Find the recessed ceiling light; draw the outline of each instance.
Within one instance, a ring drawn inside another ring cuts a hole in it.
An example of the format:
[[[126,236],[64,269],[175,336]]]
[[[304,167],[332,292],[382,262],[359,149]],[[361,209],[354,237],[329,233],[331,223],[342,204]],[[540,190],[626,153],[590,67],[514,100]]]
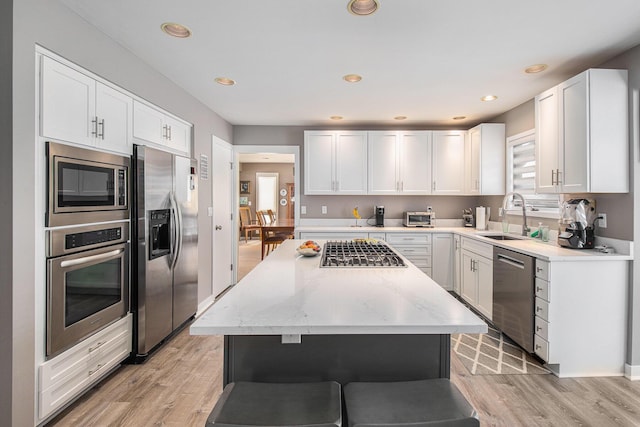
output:
[[[466,116],[456,116],[451,119],[455,120],[462,120],[466,119]]]
[[[372,15],[379,7],[378,0],[350,0],[347,7],[350,13],[361,16]]]
[[[407,119],[407,116],[397,116],[393,118],[396,120],[403,120]]]
[[[222,85],[230,86],[235,85],[236,82],[232,79],[224,77],[218,77],[214,80],[218,83]]]
[[[191,30],[184,26],[180,24],[174,23],[163,23],[161,26],[162,31],[171,36],[181,38],[186,38],[191,36]]]
[[[337,116],[338,115],[334,116],[330,116],[330,119],[333,120],[341,120],[344,118],[341,116]]]
[[[538,73],[543,71],[547,69],[549,65],[545,64],[536,64],[531,66],[530,66],[525,69],[525,73]]]
[[[343,79],[346,81],[352,83],[360,82],[362,80],[362,76],[355,74],[348,74],[343,77]]]
[[[481,96],[481,101],[492,101],[497,99],[498,97],[494,95],[487,95],[482,97]]]

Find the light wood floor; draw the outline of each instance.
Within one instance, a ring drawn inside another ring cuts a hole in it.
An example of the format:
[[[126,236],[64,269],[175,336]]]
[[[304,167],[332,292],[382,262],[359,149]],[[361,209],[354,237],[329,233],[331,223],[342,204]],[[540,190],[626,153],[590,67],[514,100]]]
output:
[[[48,425],[57,426],[203,426],[221,391],[222,355],[222,337],[189,336],[188,330],[184,330],[142,365],[126,365],[89,392]],[[592,426],[596,427],[619,426],[640,426],[640,381],[635,382],[619,377],[568,379],[560,379],[552,375],[496,375],[474,376],[469,373],[453,352],[451,378],[479,413],[482,426]],[[241,259],[260,261],[260,245],[241,245]],[[244,266],[248,272],[252,267],[248,264]],[[251,252],[257,250],[257,257]]]

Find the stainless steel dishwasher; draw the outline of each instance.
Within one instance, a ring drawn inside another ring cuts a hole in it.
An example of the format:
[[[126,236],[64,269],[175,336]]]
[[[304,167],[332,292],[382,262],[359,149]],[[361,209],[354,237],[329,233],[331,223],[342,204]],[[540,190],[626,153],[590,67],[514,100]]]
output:
[[[535,301],[534,286],[534,272],[535,258],[506,249],[494,246],[493,257],[493,311],[492,320],[496,327],[527,351],[533,354],[534,322],[534,305]]]

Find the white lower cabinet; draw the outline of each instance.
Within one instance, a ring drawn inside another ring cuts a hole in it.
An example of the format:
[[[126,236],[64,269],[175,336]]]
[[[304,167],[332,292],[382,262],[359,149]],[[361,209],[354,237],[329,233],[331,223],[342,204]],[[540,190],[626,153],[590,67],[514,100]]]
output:
[[[627,324],[627,299],[628,263],[623,261],[605,261],[591,262],[585,261],[561,262],[536,259],[535,299],[535,319],[534,352],[545,361],[550,369],[560,377],[623,375],[624,371]]]
[[[431,233],[408,232],[410,233],[386,233],[386,241],[396,250],[427,275],[432,277],[432,237]]]
[[[452,233],[434,233],[433,235],[432,272],[431,278],[446,290],[450,291],[454,289],[454,278],[453,259],[454,243]]]
[[[492,245],[479,242],[464,237],[461,239],[462,243],[461,288],[461,297],[487,318],[492,319],[493,291],[493,249]]]
[[[132,333],[132,317],[130,313],[129,315],[81,342],[72,348],[55,357],[41,364],[39,370],[39,420],[44,419],[75,398],[84,390],[93,385],[106,374],[128,357],[131,351]]]

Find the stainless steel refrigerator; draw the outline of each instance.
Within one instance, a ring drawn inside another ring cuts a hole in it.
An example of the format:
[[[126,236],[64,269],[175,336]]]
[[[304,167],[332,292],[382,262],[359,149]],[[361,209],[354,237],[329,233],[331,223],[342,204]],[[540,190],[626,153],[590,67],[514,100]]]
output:
[[[191,159],[143,146],[135,145],[133,162],[134,192],[132,223],[134,248],[133,253],[132,294],[134,317],[134,338],[132,356],[136,362],[144,361],[151,351],[169,337],[195,315],[197,308],[198,255],[196,161]]]

